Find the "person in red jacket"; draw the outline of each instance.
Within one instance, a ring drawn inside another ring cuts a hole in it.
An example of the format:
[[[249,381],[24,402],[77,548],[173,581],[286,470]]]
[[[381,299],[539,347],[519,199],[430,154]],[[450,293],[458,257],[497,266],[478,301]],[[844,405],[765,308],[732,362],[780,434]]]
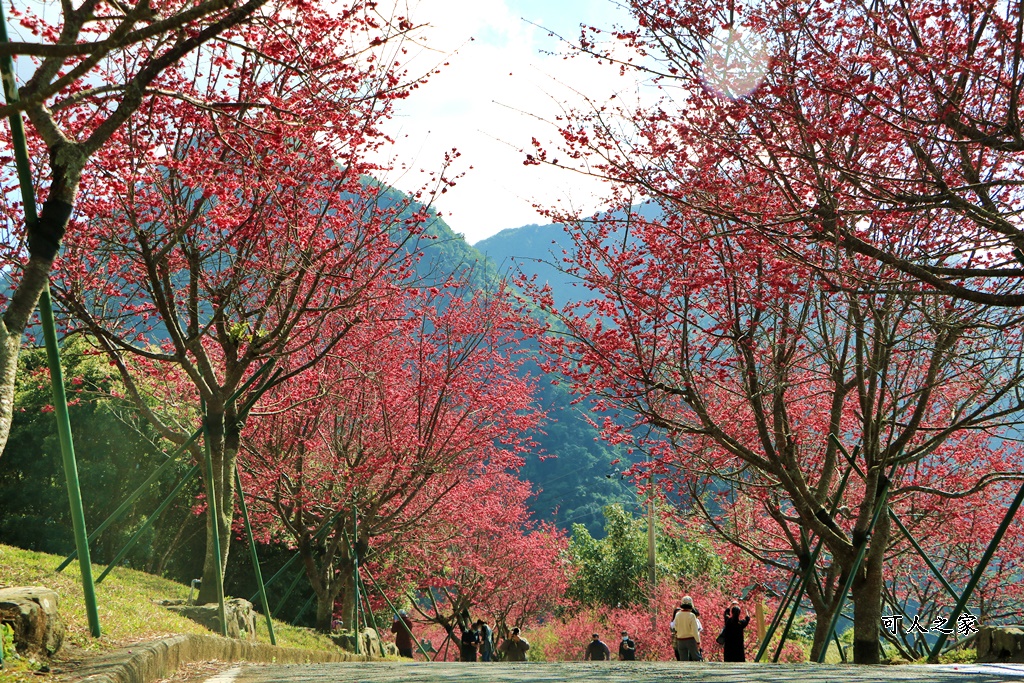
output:
[[[403,610],[395,617],[390,631],[395,635],[395,643],[400,656],[413,659],[413,647],[412,624],[406,612]]]

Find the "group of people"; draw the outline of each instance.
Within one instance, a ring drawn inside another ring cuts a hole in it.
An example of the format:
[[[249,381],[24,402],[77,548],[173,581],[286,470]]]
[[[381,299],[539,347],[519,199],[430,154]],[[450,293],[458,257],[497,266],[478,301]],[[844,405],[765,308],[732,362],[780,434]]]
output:
[[[513,628],[508,638],[495,650],[493,631],[485,619],[479,619],[474,623],[463,627],[460,646],[460,661],[468,662],[485,661],[493,661],[496,650],[504,661],[526,661],[526,653],[530,647],[529,642],[521,636],[520,628]],[[678,661],[703,661],[702,641],[703,627],[691,596],[685,596],[674,613],[671,624],[675,656]],[[725,610],[723,629],[715,641],[723,647],[723,660],[727,662],[745,662],[744,631],[750,621],[749,615],[740,620],[741,609],[737,601]],[[391,628],[400,657],[413,658],[412,622],[403,610],[396,618]],[[611,650],[600,638],[599,633],[594,633],[585,653],[585,660],[606,661],[611,659]],[[627,631],[622,631],[618,647],[618,660],[629,661],[636,660],[636,643]]]
[[[672,626],[675,656],[678,661],[704,661],[701,643],[703,628],[699,618],[699,612],[695,607],[691,596],[685,596],[673,615]],[[728,662],[745,662],[744,631],[750,621],[749,615],[740,620],[741,609],[737,601],[733,601],[732,605],[725,609],[723,629],[715,641],[723,647],[723,661]]]
[[[671,624],[675,656],[678,661],[704,661],[701,643],[703,627],[691,596],[685,596],[674,612]],[[745,662],[744,629],[749,625],[750,616],[740,619],[741,609],[736,600],[723,613],[723,628],[716,641],[723,649],[723,661],[728,662]],[[611,659],[611,649],[600,639],[599,634],[594,633],[585,653],[585,660],[606,661]],[[623,631],[619,647],[618,660],[636,660],[636,644],[627,631]]]
[[[463,627],[460,646],[460,661],[469,662],[476,662],[479,653],[480,661],[487,662],[493,661],[495,654],[493,631],[485,619],[479,619],[474,623]],[[413,659],[414,642],[411,622],[406,611],[402,610],[395,617],[390,631],[395,635],[395,644],[401,657]],[[516,627],[512,629],[508,638],[496,650],[505,661],[526,661],[526,653],[530,647],[529,642],[521,636],[520,628]]]
[[[600,639],[599,634],[593,633],[591,641],[586,648],[585,659],[593,661],[605,661],[610,660],[611,652],[609,647]],[[618,660],[631,661],[636,660],[636,643],[629,635],[628,631],[621,631],[621,639],[618,646]]]
[[[460,656],[460,661],[467,662],[476,662],[479,651],[480,661],[487,662],[493,661],[495,653],[493,631],[487,622],[479,618],[476,623],[462,629]],[[521,634],[520,628],[516,627],[511,630],[510,635],[496,650],[504,661],[526,661],[526,653],[531,645]]]

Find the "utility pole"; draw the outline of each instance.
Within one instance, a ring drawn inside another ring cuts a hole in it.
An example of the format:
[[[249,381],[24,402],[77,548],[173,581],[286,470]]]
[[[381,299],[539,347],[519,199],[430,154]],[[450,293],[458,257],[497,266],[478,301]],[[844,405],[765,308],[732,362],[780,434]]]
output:
[[[650,594],[650,605],[652,630],[657,631],[656,576],[656,534],[655,497],[653,468],[649,472],[649,484],[647,517],[648,535],[648,578]]]

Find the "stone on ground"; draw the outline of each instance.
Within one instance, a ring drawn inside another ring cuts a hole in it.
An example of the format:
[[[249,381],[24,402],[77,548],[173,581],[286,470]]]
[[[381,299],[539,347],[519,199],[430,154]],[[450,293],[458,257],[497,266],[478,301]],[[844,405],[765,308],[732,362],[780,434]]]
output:
[[[44,587],[11,587],[0,589],[0,622],[10,624],[14,633],[14,642],[18,653],[24,655],[53,655],[61,648],[65,634],[65,625],[58,612],[58,597],[55,592]]]
[[[982,626],[979,630],[977,638],[977,645],[978,661],[986,663],[1024,663],[1024,626],[1002,626],[998,627]]]

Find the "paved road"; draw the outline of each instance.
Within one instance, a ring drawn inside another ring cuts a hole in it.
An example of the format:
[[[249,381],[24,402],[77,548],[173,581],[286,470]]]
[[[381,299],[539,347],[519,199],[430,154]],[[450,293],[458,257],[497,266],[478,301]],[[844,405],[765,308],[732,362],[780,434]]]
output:
[[[800,665],[728,664],[716,663],[694,664],[633,662],[587,663],[582,662],[494,664],[373,662],[303,665],[239,665],[206,679],[206,683],[435,683],[455,681],[459,683],[651,683],[659,682],[702,683],[741,683],[750,681],[773,683],[895,683],[927,681],[931,683],[1024,683],[1024,665],[946,665],[932,666],[914,665],[874,667],[804,664]]]

